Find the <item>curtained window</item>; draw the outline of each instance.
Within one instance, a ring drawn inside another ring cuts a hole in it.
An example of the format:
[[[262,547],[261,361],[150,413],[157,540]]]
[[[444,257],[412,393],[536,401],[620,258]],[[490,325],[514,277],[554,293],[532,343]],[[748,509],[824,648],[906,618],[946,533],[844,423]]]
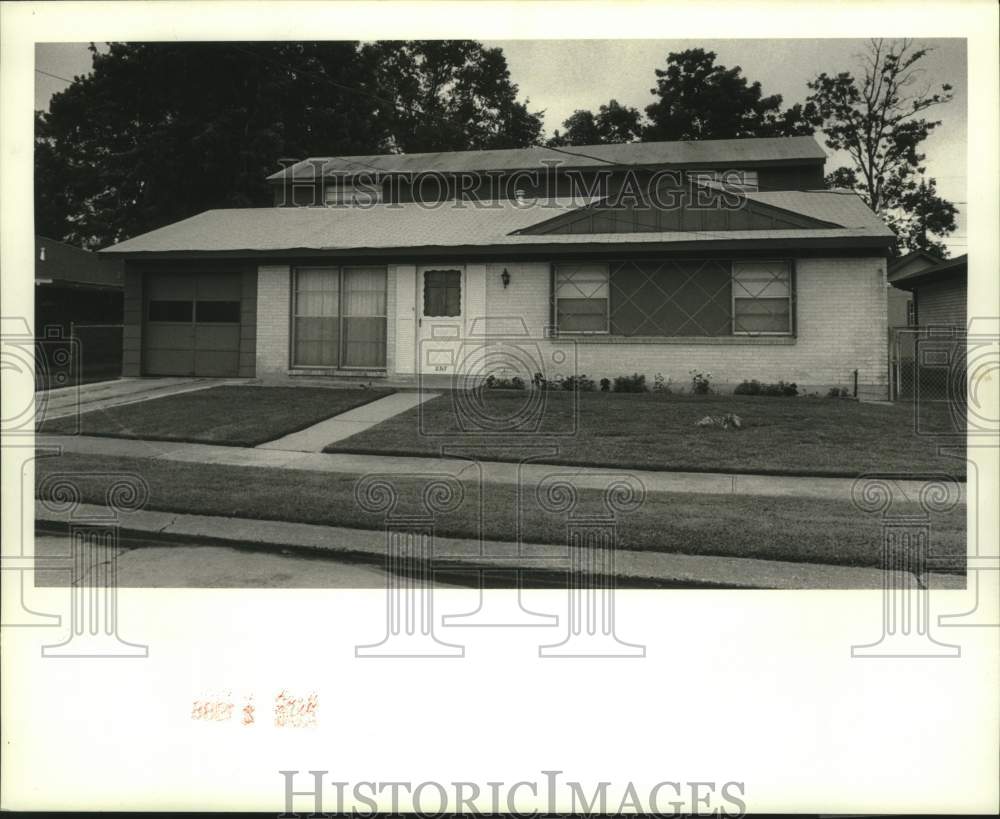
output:
[[[560,334],[604,334],[623,337],[678,338],[766,335],[791,335],[794,331],[794,288],[791,262],[787,260],[751,261],[696,258],[665,258],[616,260],[608,264],[581,263],[556,265],[554,272],[554,313]]]
[[[295,366],[338,367],[384,367],[386,362],[386,298],[387,276],[385,267],[306,267],[296,269],[293,311],[293,362]]]
[[[767,261],[763,262],[733,262],[733,334],[788,334],[792,333],[791,280],[789,265],[786,261]]]
[[[576,333],[607,333],[609,329],[609,266],[602,264],[559,265],[555,272],[555,298],[557,325],[561,332]]]
[[[384,367],[386,359],[386,269],[378,267],[355,267],[343,269],[343,309],[344,367]]]

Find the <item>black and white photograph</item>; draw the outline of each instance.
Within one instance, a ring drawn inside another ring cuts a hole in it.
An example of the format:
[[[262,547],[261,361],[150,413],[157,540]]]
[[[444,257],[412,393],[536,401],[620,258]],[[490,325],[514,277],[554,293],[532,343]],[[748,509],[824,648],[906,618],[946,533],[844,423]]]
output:
[[[251,810],[284,815],[356,812],[570,814],[993,813],[997,807],[1000,546],[997,537],[999,345],[997,8],[987,3],[939,4],[813,4],[559,3],[5,3],[2,103],[3,580],[4,810]],[[72,766],[66,790],[43,785]]]

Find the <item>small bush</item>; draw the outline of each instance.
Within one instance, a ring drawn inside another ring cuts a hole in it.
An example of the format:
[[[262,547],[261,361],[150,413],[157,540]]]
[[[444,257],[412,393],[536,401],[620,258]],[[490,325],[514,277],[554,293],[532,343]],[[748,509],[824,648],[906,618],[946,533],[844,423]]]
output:
[[[827,394],[827,398],[848,398],[849,396],[847,388],[831,387]]]
[[[755,379],[748,382],[745,380],[734,389],[734,394],[741,395],[783,397],[790,397],[798,395],[798,389],[795,383],[787,383],[783,381],[776,383],[761,383]]]
[[[562,390],[571,391],[587,392],[594,391],[596,386],[594,380],[589,378],[584,374],[564,378],[561,382]]]
[[[515,376],[511,378],[498,378],[491,373],[484,381],[483,386],[486,389],[510,389],[521,390],[525,389],[525,382],[520,377]]]
[[[662,373],[657,373],[654,377],[653,392],[663,394],[672,394],[673,388],[672,379],[668,378],[665,380]]]
[[[645,375],[636,373],[631,375],[619,376],[614,379],[614,391],[625,393],[643,393],[648,391]]]
[[[711,383],[712,374],[709,372],[704,372],[694,369],[688,371],[691,377],[692,391],[693,394],[702,395],[708,394],[712,392]]]
[[[561,379],[557,378],[552,380],[548,379],[540,372],[536,372],[532,377],[532,384],[534,388],[545,390],[555,390],[561,388]]]
[[[611,381],[607,378],[602,378],[600,381],[600,390],[603,392],[609,392],[611,385]]]

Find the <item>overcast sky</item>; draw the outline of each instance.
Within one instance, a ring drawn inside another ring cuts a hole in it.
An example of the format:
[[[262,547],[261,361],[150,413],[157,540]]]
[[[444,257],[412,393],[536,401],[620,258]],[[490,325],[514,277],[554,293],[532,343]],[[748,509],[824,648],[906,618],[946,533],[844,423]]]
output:
[[[595,109],[612,98],[641,110],[653,100],[650,90],[655,84],[654,69],[664,67],[666,54],[698,46],[718,53],[718,62],[728,67],[739,65],[748,79],[760,82],[765,94],[782,94],[785,106],[803,101],[808,92],[806,83],[820,72],[833,73],[855,69],[866,40],[836,39],[616,40],[533,40],[485,42],[502,48],[522,99],[528,98],[531,111],[543,111],[546,133],[562,127],[562,122],[577,108]],[[958,39],[921,40],[935,50],[921,61],[926,83],[938,86],[945,81],[954,86],[954,101],[928,112],[943,123],[924,145],[929,175],[937,179],[939,192],[964,211],[966,198],[967,67],[965,41]],[[67,80],[90,71],[90,56],[85,43],[38,44],[36,49],[35,106],[44,111],[52,94],[66,87]],[[954,256],[966,252],[965,220],[960,215],[958,230],[946,242]],[[833,155],[826,168],[830,170],[844,160]]]

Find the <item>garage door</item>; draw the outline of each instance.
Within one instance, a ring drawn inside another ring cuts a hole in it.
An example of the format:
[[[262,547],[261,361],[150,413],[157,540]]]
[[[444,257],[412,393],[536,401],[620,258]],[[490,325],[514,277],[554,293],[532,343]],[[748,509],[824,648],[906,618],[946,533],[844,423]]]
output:
[[[225,377],[238,376],[239,356],[241,299],[241,278],[238,273],[185,274],[150,274],[145,280],[145,323],[143,335],[143,372],[148,375],[175,375]]]

